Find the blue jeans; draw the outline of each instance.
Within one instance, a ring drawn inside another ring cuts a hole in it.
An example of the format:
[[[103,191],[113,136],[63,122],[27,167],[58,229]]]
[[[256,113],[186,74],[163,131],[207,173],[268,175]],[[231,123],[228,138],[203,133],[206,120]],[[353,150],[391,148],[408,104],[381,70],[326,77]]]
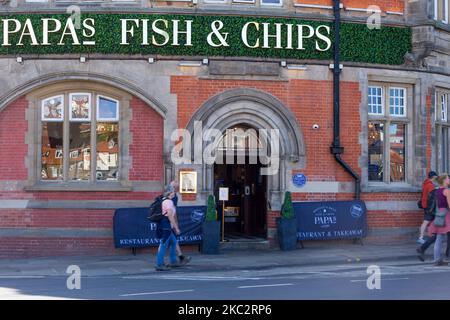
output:
[[[436,240],[434,244],[434,262],[438,262],[443,260],[441,249],[442,245],[442,242],[445,236],[445,234],[437,234],[436,236]],[[450,235],[449,233],[447,233],[447,237],[449,237]]]
[[[157,266],[163,266],[164,264],[164,258],[167,247],[170,245],[170,263],[172,264],[176,264],[177,262],[176,248],[177,240],[173,232],[171,231],[169,236],[166,240],[162,239],[160,240],[160,244],[158,249],[157,258],[157,263],[156,261]]]

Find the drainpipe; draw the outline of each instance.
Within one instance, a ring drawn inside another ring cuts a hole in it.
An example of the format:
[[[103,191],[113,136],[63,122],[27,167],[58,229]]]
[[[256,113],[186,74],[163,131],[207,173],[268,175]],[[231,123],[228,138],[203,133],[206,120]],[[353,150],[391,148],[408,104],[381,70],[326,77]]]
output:
[[[340,0],[333,0],[334,20],[334,30],[335,34],[334,45],[334,57],[333,80],[333,121],[334,125],[333,138],[333,142],[330,151],[334,156],[336,161],[352,176],[355,181],[355,198],[360,200],[360,176],[341,158],[341,154],[344,152],[344,148],[340,142],[340,72],[341,74],[340,65]]]

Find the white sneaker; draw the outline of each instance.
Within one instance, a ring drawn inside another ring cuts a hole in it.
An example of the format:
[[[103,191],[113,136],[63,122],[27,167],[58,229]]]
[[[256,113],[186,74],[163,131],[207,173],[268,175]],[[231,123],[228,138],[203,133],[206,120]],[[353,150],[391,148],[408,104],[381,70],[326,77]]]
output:
[[[421,237],[417,239],[419,240],[415,241],[419,244],[424,244],[426,241],[422,238]]]

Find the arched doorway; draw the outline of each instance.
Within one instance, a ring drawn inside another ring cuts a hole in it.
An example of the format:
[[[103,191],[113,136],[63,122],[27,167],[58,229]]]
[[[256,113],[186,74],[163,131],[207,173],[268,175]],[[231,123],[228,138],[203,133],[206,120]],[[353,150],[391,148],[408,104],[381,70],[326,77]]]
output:
[[[219,218],[223,215],[225,239],[230,240],[237,238],[266,238],[267,234],[267,175],[263,174],[262,169],[266,166],[261,161],[259,156],[266,145],[265,141],[259,137],[258,130],[245,124],[241,124],[225,129],[216,149],[216,161],[214,165],[214,193],[217,200],[219,196],[219,187],[226,187],[229,191],[229,197],[224,211],[222,204],[218,205]]]
[[[253,129],[257,131],[263,130],[267,132],[278,131],[278,151],[275,165],[269,164],[255,163],[253,167],[242,164],[233,164],[229,168],[216,163],[212,165],[205,163],[198,167],[201,193],[205,200],[208,194],[215,194],[217,181],[224,178],[225,174],[230,180],[240,175],[236,172],[244,172],[240,188],[251,187],[251,180],[260,181],[258,188],[265,191],[265,195],[258,194],[252,203],[248,203],[248,212],[258,210],[262,213],[262,218],[257,214],[243,215],[244,222],[243,226],[236,226],[238,232],[243,234],[254,235],[265,233],[265,237],[272,238],[275,232],[274,223],[274,215],[268,215],[269,211],[280,211],[283,194],[287,189],[287,181],[293,169],[303,168],[305,164],[305,148],[300,127],[293,112],[279,100],[266,92],[249,88],[239,88],[223,92],[209,99],[196,111],[188,123],[187,128],[191,133],[192,145],[196,145],[194,129],[200,126],[204,132],[202,142],[202,150],[209,148],[211,143],[218,143],[215,138],[211,139],[208,129],[212,129],[223,134],[228,129]],[[269,168],[276,168],[263,176],[258,174],[258,170]],[[241,209],[245,205],[245,201],[240,204]],[[194,150],[192,150],[192,159],[194,159]]]

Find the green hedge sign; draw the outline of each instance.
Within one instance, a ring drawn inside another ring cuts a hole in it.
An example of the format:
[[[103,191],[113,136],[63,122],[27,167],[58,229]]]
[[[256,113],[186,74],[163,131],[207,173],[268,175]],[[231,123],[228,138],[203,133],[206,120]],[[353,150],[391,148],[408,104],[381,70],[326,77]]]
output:
[[[15,14],[0,16],[0,55],[35,54],[72,54],[83,53],[137,55],[252,57],[291,59],[307,59],[332,60],[333,26],[331,22],[314,21],[295,19],[222,16],[168,15],[142,14],[83,14],[77,18],[62,14]],[[384,26],[379,29],[369,29],[365,24],[341,23],[341,59],[345,61],[396,65],[403,64],[405,53],[411,50],[411,28]]]

